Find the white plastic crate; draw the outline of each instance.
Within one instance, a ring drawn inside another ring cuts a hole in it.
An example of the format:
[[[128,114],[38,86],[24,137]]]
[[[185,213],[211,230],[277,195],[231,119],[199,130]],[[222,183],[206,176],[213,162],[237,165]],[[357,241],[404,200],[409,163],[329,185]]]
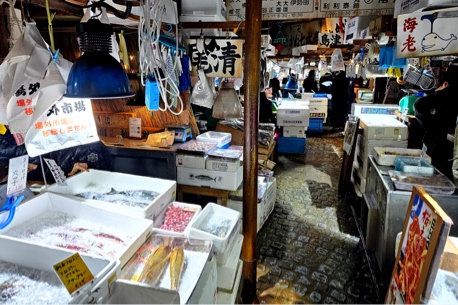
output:
[[[49,187],[48,191],[61,194],[83,202],[103,208],[118,212],[131,216],[145,218],[153,220],[165,207],[165,206],[176,198],[176,181],[148,177],[98,170],[91,169],[90,172],[83,172],[71,177],[66,180],[67,186],[61,186],[56,183]],[[159,194],[147,207],[141,208],[91,199],[87,199],[75,196],[77,194],[83,193],[96,190],[103,193],[110,192],[111,188],[117,191],[136,190],[145,190],[158,192]]]
[[[133,217],[114,212],[91,205],[85,203],[72,198],[48,192],[46,192],[25,202],[17,207],[13,220],[7,227],[0,231],[0,235],[12,235],[8,232],[19,226],[23,227],[27,224],[31,224],[35,222],[37,217],[46,215],[52,212],[57,212],[89,222],[94,224],[95,227],[102,225],[110,229],[109,234],[115,234],[115,232],[121,232],[125,237],[125,246],[119,248],[119,250],[112,254],[107,258],[119,259],[122,267],[144,242],[151,232],[153,224],[151,220]],[[0,224],[6,219],[8,213],[0,214]],[[30,243],[45,245],[42,241],[34,238]],[[56,249],[62,249],[56,245],[48,245],[49,248]],[[27,241],[19,238],[12,237],[12,239],[23,241]],[[100,252],[97,247],[96,252]],[[75,244],[76,248],[80,245]]]
[[[0,236],[0,261],[55,274],[53,266],[75,254],[77,252],[64,249],[57,249],[11,238],[4,236]],[[110,278],[116,279],[120,274],[120,264],[119,260],[109,260],[105,258],[90,256],[91,255],[79,254],[94,277],[92,281],[73,293],[70,297],[69,304],[82,303],[89,303],[92,298],[92,293],[94,293],[98,286],[109,283],[105,282]],[[62,284],[65,295],[61,296],[64,298],[69,294]],[[33,291],[35,294],[46,293],[46,291]],[[49,304],[57,300],[50,299]],[[10,301],[14,301],[14,297]]]
[[[216,259],[214,257],[208,260],[204,268],[197,284],[191,296],[188,301],[188,304],[216,304],[217,282],[217,274]]]
[[[230,143],[232,138],[232,134],[230,133],[212,131],[208,131],[198,136],[197,135],[196,140],[199,141],[217,143],[217,148],[226,148],[230,146]]]
[[[236,228],[240,220],[240,213],[231,209],[210,202],[205,207],[192,224],[189,233],[189,238],[193,238],[209,240],[213,241],[213,250],[216,252],[221,253],[225,252],[228,246],[237,235],[238,231]],[[224,221],[229,223],[226,231],[224,237],[219,237],[203,230],[207,226],[214,226],[216,227]]]
[[[202,209],[200,205],[195,204],[191,204],[180,202],[174,201],[167,205],[167,206],[158,217],[154,220],[152,233],[161,234],[173,236],[187,237],[190,227],[191,223],[197,218]],[[194,211],[194,214],[190,221],[186,227],[183,232],[176,232],[168,230],[163,229],[159,228],[163,225],[168,208],[172,206],[177,207],[190,211]]]

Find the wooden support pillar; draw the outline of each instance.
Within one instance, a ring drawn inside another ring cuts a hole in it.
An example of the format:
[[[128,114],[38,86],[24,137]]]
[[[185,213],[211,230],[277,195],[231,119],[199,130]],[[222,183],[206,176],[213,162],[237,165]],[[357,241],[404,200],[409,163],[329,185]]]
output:
[[[243,303],[247,304],[252,303],[257,303],[256,288],[256,253],[257,231],[257,193],[258,185],[257,181],[258,171],[258,127],[259,123],[258,112],[260,77],[261,31],[262,15],[261,16],[262,1],[246,1],[246,9],[247,13],[245,24],[245,35],[246,39],[245,48],[244,75],[244,86],[245,90],[244,95],[245,104],[244,111],[244,149],[243,154],[244,158],[243,177],[243,232],[244,238],[242,250],[243,269],[242,270],[244,282],[243,284],[242,299]]]

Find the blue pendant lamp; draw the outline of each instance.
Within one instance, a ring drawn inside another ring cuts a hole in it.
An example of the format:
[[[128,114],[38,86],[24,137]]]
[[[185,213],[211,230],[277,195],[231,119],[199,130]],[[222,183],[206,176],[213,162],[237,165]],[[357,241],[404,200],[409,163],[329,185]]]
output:
[[[80,40],[80,49],[83,54],[73,65],[68,76],[67,86],[67,90],[64,96],[70,98],[112,99],[117,98],[125,98],[134,96],[127,74],[119,62],[114,57],[110,55],[111,49],[111,36],[113,32],[111,25],[102,23],[97,19],[90,19],[86,22],[81,22],[77,29]]]

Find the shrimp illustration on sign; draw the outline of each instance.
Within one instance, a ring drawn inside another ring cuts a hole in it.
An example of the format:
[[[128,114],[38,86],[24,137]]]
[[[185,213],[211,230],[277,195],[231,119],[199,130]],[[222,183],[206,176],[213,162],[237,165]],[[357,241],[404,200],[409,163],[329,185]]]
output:
[[[421,20],[428,19],[431,24],[431,32],[425,35],[422,40],[421,45],[422,43],[422,52],[443,51],[449,46],[452,41],[457,40],[457,38],[454,34],[450,34],[450,37],[447,39],[442,38],[439,34],[433,31],[433,25],[435,20],[440,16],[437,12],[433,14],[430,14],[421,16]],[[443,16],[446,17],[453,17],[451,16]]]
[[[189,178],[193,180],[195,179],[203,181],[212,181],[212,180],[216,182],[217,182],[217,177],[213,178],[209,176],[205,175],[201,175],[195,176],[194,174],[190,174]]]

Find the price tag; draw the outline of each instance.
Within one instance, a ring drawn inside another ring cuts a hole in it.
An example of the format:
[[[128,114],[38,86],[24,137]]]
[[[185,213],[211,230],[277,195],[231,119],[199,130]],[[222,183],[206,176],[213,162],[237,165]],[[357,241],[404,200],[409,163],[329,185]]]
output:
[[[62,185],[66,186],[67,185],[66,181],[66,177],[65,174],[61,168],[56,163],[53,159],[50,159],[44,158],[45,163],[47,164],[55,180],[58,184],[58,185]]]
[[[64,260],[52,266],[53,267],[59,278],[70,294],[81,288],[92,281],[94,277],[81,257],[79,253],[75,253],[75,254]]]
[[[27,155],[9,159],[8,181],[7,182],[7,196],[17,193],[21,193],[26,187],[26,182],[27,182],[26,178],[28,169],[28,162],[29,156]]]

